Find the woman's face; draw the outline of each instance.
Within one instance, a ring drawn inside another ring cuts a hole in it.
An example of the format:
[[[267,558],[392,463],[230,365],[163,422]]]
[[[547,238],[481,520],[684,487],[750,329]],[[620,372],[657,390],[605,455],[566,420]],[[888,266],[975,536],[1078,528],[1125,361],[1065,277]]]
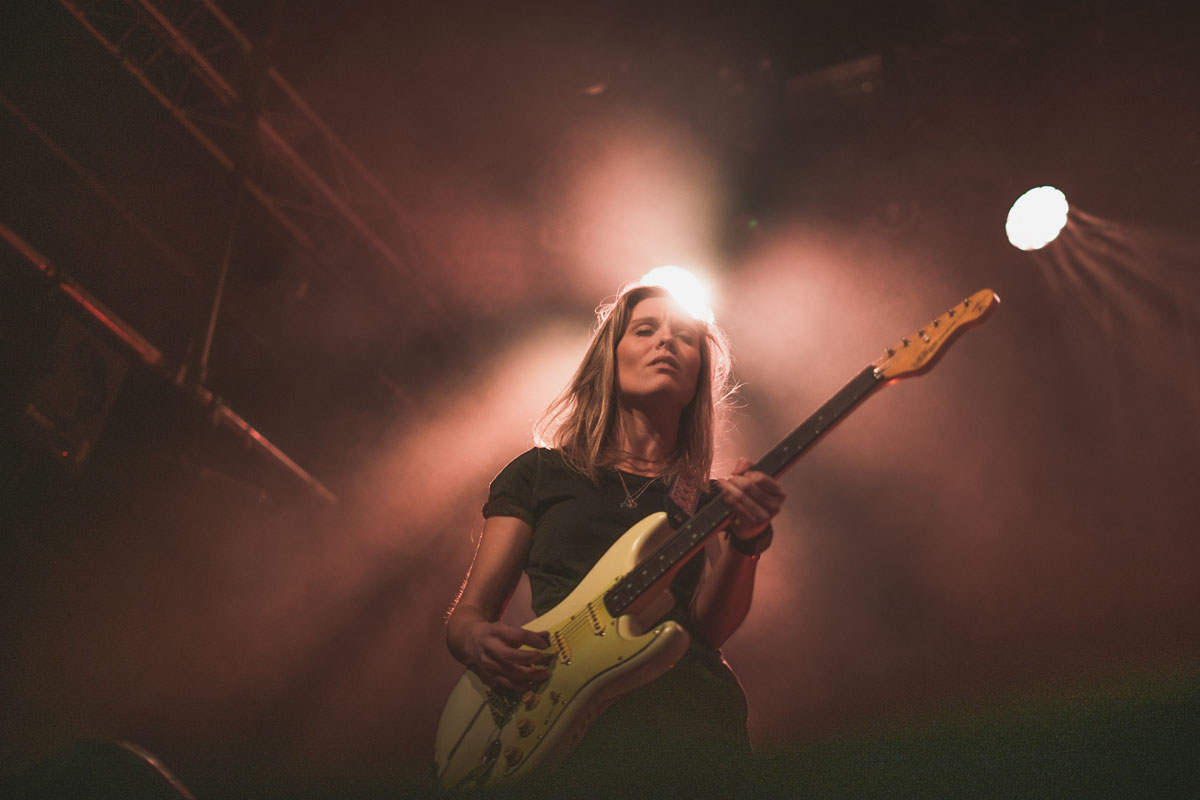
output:
[[[681,410],[694,398],[701,361],[701,325],[669,297],[648,297],[636,304],[616,348],[618,392],[626,402],[659,404],[667,403]]]

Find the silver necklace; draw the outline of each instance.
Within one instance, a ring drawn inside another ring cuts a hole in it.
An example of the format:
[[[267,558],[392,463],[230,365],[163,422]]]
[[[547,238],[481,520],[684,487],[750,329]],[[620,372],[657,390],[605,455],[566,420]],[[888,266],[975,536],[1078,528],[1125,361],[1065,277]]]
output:
[[[638,506],[637,500],[648,488],[652,484],[658,479],[656,478],[651,478],[640,488],[636,492],[631,494],[621,471],[618,468],[616,471],[625,494],[625,498],[620,505],[621,508],[632,509]]]

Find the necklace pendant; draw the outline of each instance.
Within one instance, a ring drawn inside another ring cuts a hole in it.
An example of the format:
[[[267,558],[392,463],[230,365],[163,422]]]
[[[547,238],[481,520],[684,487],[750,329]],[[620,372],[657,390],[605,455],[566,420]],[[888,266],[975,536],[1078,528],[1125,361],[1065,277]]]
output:
[[[619,469],[616,473],[626,497],[620,504],[620,508],[631,509],[638,508],[637,498],[649,488],[657,479],[653,478],[648,479],[636,492],[631,493],[625,480]]]

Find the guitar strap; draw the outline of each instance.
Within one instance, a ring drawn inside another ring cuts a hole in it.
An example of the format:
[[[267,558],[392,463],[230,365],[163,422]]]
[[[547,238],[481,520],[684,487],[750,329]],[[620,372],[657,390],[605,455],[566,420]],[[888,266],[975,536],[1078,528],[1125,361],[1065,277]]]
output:
[[[673,528],[677,529],[695,514],[701,493],[695,481],[677,475],[667,499],[667,510],[669,522]]]

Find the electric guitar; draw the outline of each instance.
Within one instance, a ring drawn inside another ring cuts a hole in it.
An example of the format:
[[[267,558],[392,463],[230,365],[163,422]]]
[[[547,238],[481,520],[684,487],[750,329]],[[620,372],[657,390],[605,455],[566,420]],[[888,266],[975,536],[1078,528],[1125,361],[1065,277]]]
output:
[[[688,648],[689,635],[676,621],[660,622],[674,603],[667,588],[677,569],[725,524],[732,512],[719,496],[709,502],[677,530],[671,529],[664,512],[653,513],[625,532],[560,604],[522,627],[536,631],[549,631],[550,647],[544,652],[552,657],[544,683],[522,694],[486,684],[474,670],[468,669],[452,691],[441,717],[435,744],[435,767],[438,780],[446,789],[494,788],[529,775],[570,751],[598,715],[616,698],[648,683],[671,668]],[[809,447],[878,387],[929,370],[957,335],[984,320],[999,302],[995,294],[986,288],[966,299],[923,328],[886,349],[885,356],[862,371],[751,468],[773,476],[779,476]]]

